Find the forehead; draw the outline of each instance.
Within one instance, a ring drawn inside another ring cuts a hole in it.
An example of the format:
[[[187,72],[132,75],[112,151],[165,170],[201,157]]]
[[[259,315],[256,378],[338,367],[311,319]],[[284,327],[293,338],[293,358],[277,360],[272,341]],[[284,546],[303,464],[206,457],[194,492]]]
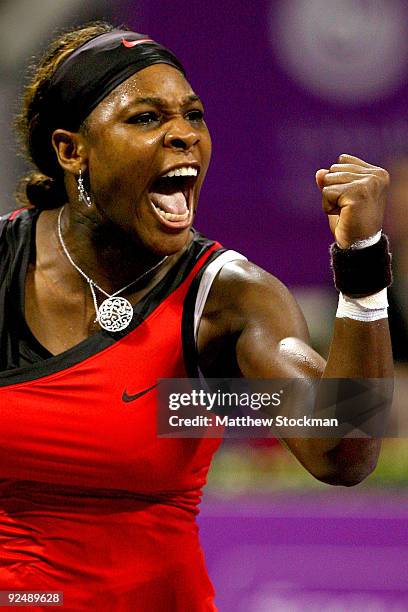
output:
[[[194,94],[190,85],[181,72],[172,66],[165,64],[155,64],[144,69],[134,74],[114,89],[98,106],[90,115],[94,115],[95,111],[104,112],[111,110],[119,111],[141,98],[159,98],[169,105],[181,103],[188,96]]]

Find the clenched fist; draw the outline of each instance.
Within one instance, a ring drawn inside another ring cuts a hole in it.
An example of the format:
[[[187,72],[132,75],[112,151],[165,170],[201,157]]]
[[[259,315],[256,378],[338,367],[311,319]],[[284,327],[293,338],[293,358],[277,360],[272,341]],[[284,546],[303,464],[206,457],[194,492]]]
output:
[[[382,168],[372,165],[356,157],[346,154],[341,154],[338,159],[338,163],[331,166],[329,170],[325,169],[318,170],[316,174],[316,181],[322,192],[322,200],[323,208],[329,219],[329,224],[336,241],[341,248],[349,248],[355,241],[364,239],[374,235],[382,228],[387,189],[389,184],[389,173]]]

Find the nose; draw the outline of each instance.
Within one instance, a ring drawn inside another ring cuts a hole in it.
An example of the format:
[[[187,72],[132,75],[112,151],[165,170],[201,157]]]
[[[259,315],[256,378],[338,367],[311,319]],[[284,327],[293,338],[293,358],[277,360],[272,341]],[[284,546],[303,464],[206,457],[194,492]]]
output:
[[[169,127],[164,137],[164,146],[169,147],[174,149],[189,150],[196,144],[199,142],[199,135],[192,127],[190,123],[183,118],[179,118],[173,121]]]

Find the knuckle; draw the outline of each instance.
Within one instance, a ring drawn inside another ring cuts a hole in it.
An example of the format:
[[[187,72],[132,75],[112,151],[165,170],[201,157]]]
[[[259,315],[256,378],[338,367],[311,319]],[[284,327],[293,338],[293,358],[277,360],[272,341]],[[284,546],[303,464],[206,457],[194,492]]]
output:
[[[365,184],[367,188],[376,191],[379,189],[381,182],[380,178],[376,175],[375,174],[371,174],[366,180]]]
[[[369,198],[371,193],[373,190],[372,186],[367,178],[364,178],[351,183],[346,191],[345,195],[352,201],[365,200]]]
[[[368,198],[371,190],[370,187],[370,185],[367,179],[365,179],[361,184],[359,187],[359,193],[360,197],[364,198],[364,199]]]
[[[376,173],[378,178],[379,178],[384,185],[388,186],[390,182],[390,175],[388,171],[382,168],[378,168],[377,173]]]

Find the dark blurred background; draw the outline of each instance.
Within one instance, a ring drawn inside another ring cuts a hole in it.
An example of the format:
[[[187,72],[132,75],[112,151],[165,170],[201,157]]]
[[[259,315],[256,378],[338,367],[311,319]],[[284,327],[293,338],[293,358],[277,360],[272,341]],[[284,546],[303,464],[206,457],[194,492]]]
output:
[[[98,18],[125,24],[154,38],[174,51],[185,65],[192,86],[203,99],[213,142],[213,159],[203,191],[195,225],[200,231],[239,251],[286,283],[300,302],[310,328],[314,346],[326,356],[337,299],[330,277],[328,250],[331,238],[314,179],[316,169],[332,165],[340,153],[349,153],[389,169],[393,181],[385,226],[393,241],[395,272],[391,315],[395,356],[398,360],[394,418],[399,421],[401,438],[386,440],[378,468],[366,482],[352,489],[334,488],[315,482],[277,442],[227,442],[216,457],[202,509],[201,529],[209,570],[216,586],[220,611],[268,612],[272,610],[408,610],[406,570],[408,563],[408,446],[405,439],[408,342],[408,3],[403,0],[235,0],[197,2],[147,0],[133,1],[3,0],[0,5],[0,105],[0,171],[3,190],[0,212],[15,208],[13,193],[17,181],[27,168],[17,149],[12,133],[13,116],[18,109],[25,69],[32,55],[40,53],[57,30]]]

